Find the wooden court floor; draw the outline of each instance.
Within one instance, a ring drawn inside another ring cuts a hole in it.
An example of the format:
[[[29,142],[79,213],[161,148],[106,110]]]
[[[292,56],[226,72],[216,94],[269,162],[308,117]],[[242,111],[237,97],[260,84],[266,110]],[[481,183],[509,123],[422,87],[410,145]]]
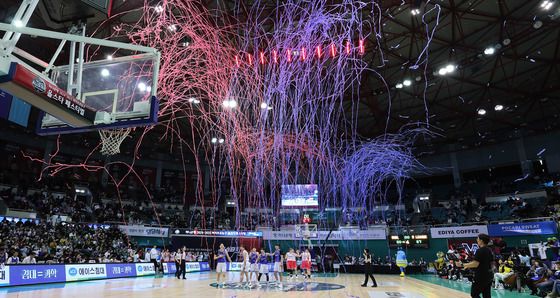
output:
[[[229,298],[258,297],[274,298],[279,297],[285,298],[294,297],[318,297],[322,298],[331,297],[358,298],[392,298],[396,297],[407,298],[457,298],[470,297],[465,293],[409,277],[401,278],[395,275],[376,275],[379,287],[375,288],[369,287],[365,288],[360,286],[363,281],[363,276],[355,274],[343,274],[331,277],[319,277],[306,284],[306,291],[296,291],[298,282],[290,282],[284,281],[282,288],[260,289],[218,289],[209,285],[215,281],[215,273],[190,273],[185,281],[170,277],[147,277],[92,281],[34,286],[16,287],[0,290],[0,297],[16,297],[20,298],[33,297],[49,298],[54,297],[82,298],[99,297],[133,297],[137,298],[148,297],[158,298],[183,297],[193,298],[198,297],[225,297]],[[233,281],[238,279],[238,273],[230,273],[229,278]]]

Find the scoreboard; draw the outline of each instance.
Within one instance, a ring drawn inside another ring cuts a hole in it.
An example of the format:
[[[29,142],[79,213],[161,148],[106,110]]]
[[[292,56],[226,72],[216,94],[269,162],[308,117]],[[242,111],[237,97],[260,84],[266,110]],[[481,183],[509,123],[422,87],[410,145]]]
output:
[[[411,235],[390,235],[388,240],[389,244],[389,247],[394,248],[400,247],[405,248],[429,248],[429,239],[427,234],[413,234]]]

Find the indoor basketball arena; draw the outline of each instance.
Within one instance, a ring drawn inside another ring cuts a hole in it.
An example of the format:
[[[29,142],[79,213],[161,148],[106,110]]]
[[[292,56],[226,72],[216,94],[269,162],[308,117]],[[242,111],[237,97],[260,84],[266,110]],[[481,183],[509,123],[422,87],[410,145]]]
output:
[[[560,244],[558,226],[560,209],[560,0],[1,0],[0,9],[0,297],[114,297],[215,297],[470,298],[560,297]]]

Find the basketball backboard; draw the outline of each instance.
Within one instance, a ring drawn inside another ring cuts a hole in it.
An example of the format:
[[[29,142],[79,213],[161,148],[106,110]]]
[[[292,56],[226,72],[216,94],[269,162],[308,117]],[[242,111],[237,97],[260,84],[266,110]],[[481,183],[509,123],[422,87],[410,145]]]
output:
[[[152,92],[154,57],[147,55],[136,55],[127,57],[90,62],[83,65],[82,78],[82,85],[76,97],[81,102],[99,112],[104,112],[102,117],[97,117],[92,126],[78,127],[73,127],[62,121],[46,113],[42,114],[36,132],[41,135],[74,133],[102,129],[132,127],[149,125],[157,122],[158,103]],[[52,70],[51,79],[56,85],[63,89],[67,89],[68,79],[70,72],[70,66],[61,66]],[[75,69],[74,76],[78,75]]]

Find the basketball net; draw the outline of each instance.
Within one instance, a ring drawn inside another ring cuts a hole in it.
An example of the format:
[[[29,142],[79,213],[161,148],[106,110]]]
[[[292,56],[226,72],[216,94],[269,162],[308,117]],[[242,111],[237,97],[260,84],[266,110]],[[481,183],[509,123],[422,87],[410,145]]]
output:
[[[104,155],[115,155],[120,153],[120,146],[124,139],[129,135],[133,128],[121,128],[119,129],[105,129],[99,130],[99,134],[101,139],[102,147],[100,153]]]

